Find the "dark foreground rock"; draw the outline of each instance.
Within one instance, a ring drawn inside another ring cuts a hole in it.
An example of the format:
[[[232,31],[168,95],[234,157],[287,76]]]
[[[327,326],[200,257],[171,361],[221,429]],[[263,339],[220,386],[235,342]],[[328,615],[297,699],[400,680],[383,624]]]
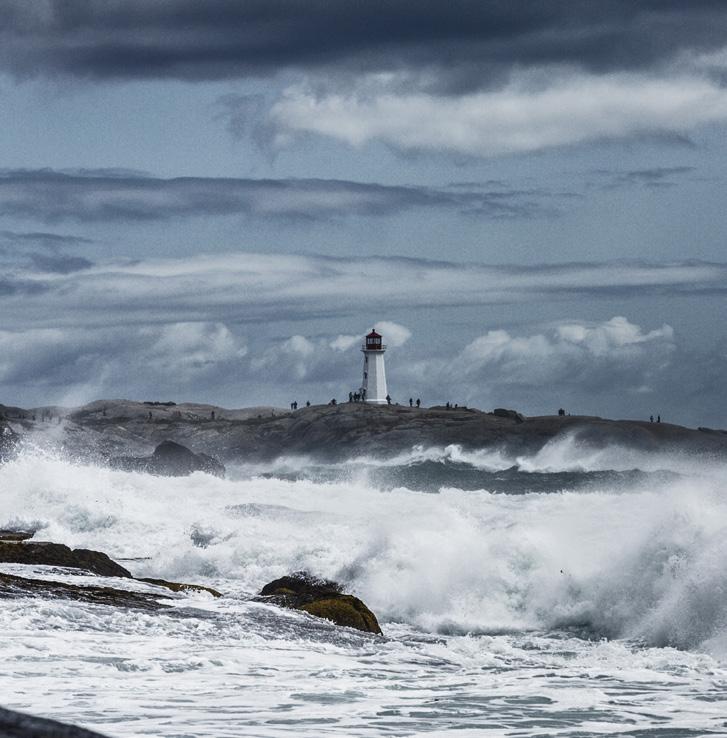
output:
[[[41,579],[34,579],[13,575],[0,573],[0,598],[38,597],[47,598],[60,598],[94,604],[150,611],[155,611],[168,608],[169,606],[157,600],[166,598],[166,595],[141,593],[112,587],[88,585],[80,585]]]
[[[279,606],[303,611],[315,616],[327,619],[336,624],[375,634],[383,634],[376,617],[362,601],[354,596],[343,593],[342,586],[334,582],[315,578],[305,572],[299,572],[292,575],[283,577],[264,586],[260,593],[260,597]]]
[[[0,708],[0,738],[105,738],[100,734],[75,726],[53,720],[36,717],[22,713]]]
[[[66,545],[49,542],[30,542],[20,539],[12,542],[0,539],[0,563],[55,566],[81,569],[100,576],[132,579],[168,589],[174,592],[197,591],[205,591],[216,597],[223,596],[217,591],[207,586],[185,583],[171,582],[166,580],[153,578],[134,578],[129,571],[102,552],[85,549],[71,549]],[[69,584],[68,596],[74,597],[75,587]],[[64,589],[58,590],[58,596],[63,596]],[[25,589],[33,591],[34,586],[30,585]],[[43,580],[22,580],[32,582],[39,582]],[[104,591],[116,591],[104,587]],[[11,577],[16,580],[21,577]]]
[[[126,471],[139,471],[161,476],[186,476],[195,472],[200,471],[220,477],[225,477],[225,467],[216,459],[204,453],[196,454],[186,447],[173,441],[164,441],[156,447],[152,455],[147,457],[134,457],[124,456],[111,458],[109,463],[114,468]]]
[[[0,541],[0,563],[10,563],[69,567],[82,569],[103,576],[131,578],[130,572],[112,560],[104,553],[86,549],[72,549],[66,545],[48,542],[14,542]]]

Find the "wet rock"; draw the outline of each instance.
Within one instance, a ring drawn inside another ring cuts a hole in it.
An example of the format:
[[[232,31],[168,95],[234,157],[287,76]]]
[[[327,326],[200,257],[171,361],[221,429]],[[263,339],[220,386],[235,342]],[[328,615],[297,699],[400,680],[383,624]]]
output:
[[[126,578],[166,588],[174,592],[197,591],[206,591],[216,597],[222,597],[221,593],[209,587],[194,584],[173,582],[154,578],[134,578],[129,571],[114,561],[104,553],[86,549],[71,549],[66,545],[49,542],[28,542],[17,538],[3,539],[0,531],[0,563],[7,563],[29,565],[43,565],[82,569],[100,576]],[[11,536],[21,536],[25,533],[4,532]]]
[[[37,717],[0,708],[0,738],[105,738],[100,734],[72,725],[51,720]]]
[[[207,592],[211,594],[215,597],[222,597],[222,594],[213,588],[200,585],[185,583],[172,582],[161,579],[149,578],[136,578],[136,581],[140,581],[158,586],[164,587],[174,592],[189,592],[187,591]]]
[[[165,598],[165,595],[140,593],[111,587],[79,585],[40,579],[34,579],[8,574],[0,573],[0,597],[5,598],[32,597],[55,598],[69,599],[88,603],[153,611],[164,609],[170,606],[157,601]]]
[[[101,576],[123,577],[127,578],[131,577],[130,572],[112,560],[104,553],[86,549],[72,549],[66,545],[47,542],[16,542],[0,541],[0,563],[6,563],[40,565],[59,566],[83,569]]]
[[[338,583],[313,577],[305,572],[298,572],[289,576],[285,576],[265,585],[260,593],[260,598],[286,608],[301,610],[315,616],[327,619],[336,624],[375,634],[383,634],[375,616],[361,600],[354,596],[343,593],[343,587]]]
[[[206,454],[196,454],[186,447],[173,441],[164,441],[156,447],[152,455],[147,457],[133,457],[125,456],[112,458],[109,463],[114,468],[126,471],[139,471],[161,476],[186,476],[195,472],[200,471],[220,477],[225,477],[225,467],[216,459]]]

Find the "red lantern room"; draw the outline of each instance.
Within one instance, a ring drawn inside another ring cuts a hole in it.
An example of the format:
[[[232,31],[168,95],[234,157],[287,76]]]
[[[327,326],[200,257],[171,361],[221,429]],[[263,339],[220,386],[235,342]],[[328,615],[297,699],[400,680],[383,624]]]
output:
[[[382,336],[373,329],[365,338],[365,346],[366,350],[374,350],[379,351],[383,349],[382,342]]]

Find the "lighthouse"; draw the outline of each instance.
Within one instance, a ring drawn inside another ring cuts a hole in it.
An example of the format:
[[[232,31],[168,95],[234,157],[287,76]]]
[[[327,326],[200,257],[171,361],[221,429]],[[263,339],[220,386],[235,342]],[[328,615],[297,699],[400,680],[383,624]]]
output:
[[[387,404],[387,385],[385,372],[384,355],[387,346],[382,343],[382,336],[373,329],[365,338],[361,350],[364,355],[362,391],[362,397],[366,403],[375,404]]]

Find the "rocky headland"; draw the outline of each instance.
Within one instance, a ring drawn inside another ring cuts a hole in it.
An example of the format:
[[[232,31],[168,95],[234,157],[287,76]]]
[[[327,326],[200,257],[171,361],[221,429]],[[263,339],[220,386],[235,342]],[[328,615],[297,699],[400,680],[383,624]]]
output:
[[[54,448],[78,459],[107,463],[114,458],[129,457],[116,465],[154,468],[153,450],[168,440],[183,445],[197,455],[204,454],[225,463],[265,461],[284,455],[302,455],[325,461],[339,461],[358,456],[390,457],[417,447],[442,447],[455,443],[465,449],[498,448],[513,455],[537,453],[547,442],[572,434],[583,447],[601,448],[612,444],[646,452],[665,452],[727,457],[727,431],[704,428],[692,429],[672,424],[635,420],[611,420],[598,417],[561,415],[526,417],[515,411],[499,409],[488,412],[470,408],[379,406],[351,403],[305,407],[292,411],[264,406],[231,411],[217,406],[111,400],[95,402],[79,408],[43,408],[25,409],[0,406],[0,455],[6,457],[23,441]]]

